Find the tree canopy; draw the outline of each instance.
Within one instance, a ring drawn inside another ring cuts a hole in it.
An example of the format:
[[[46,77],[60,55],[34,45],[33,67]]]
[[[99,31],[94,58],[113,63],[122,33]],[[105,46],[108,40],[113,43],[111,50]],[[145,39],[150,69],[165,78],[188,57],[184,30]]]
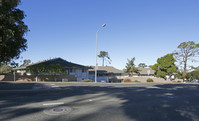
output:
[[[32,62],[31,61],[30,59],[26,59],[22,62],[24,63],[20,66],[28,65]]]
[[[26,50],[27,48],[27,41],[24,37],[25,33],[28,32],[28,26],[23,23],[25,22],[21,21],[24,19],[25,15],[23,11],[17,8],[17,7],[20,3],[20,0],[1,0],[0,5],[0,46],[0,64],[3,62],[9,62],[13,59],[14,59],[18,58],[21,52]]]
[[[143,68],[147,67],[148,66],[144,63],[140,63],[138,66],[138,67]]]
[[[28,67],[28,71],[33,74],[35,74],[35,76],[43,75],[47,74],[48,75],[52,75],[54,78],[56,82],[56,79],[57,75],[66,75],[66,70],[59,64],[52,64],[47,66],[42,64],[37,64],[39,65],[35,65]]]
[[[130,59],[127,59],[128,63],[127,61],[126,66],[124,70],[126,74],[127,73],[130,75],[128,76],[133,76],[133,73],[135,73],[139,74],[140,70],[139,69],[135,67],[134,60],[135,62],[135,57],[133,57],[133,58],[129,60]]]
[[[48,66],[48,68],[49,72],[53,75],[60,74],[66,74],[66,70],[59,64],[52,64]]]
[[[27,69],[30,73],[35,75],[36,76],[44,74],[47,72],[47,67],[44,65],[40,64],[38,65],[34,65],[27,68]]]
[[[199,42],[197,45],[196,43],[192,41],[187,41],[189,42],[182,42],[178,47],[178,49],[175,53],[176,58],[179,62],[180,60],[180,64],[183,64],[183,75],[185,78],[187,71],[187,66],[188,60],[190,60],[194,61],[193,58],[194,57],[198,56],[199,54]]]
[[[100,51],[100,55],[99,53],[98,57],[103,59],[102,62],[102,66],[104,66],[104,62],[105,60],[109,62],[110,64],[111,62],[111,60],[108,54],[108,52],[104,51]]]
[[[152,66],[152,69],[156,71],[155,74],[157,77],[165,78],[166,76],[167,75],[172,76],[173,74],[173,73],[177,72],[177,68],[175,64],[174,64],[176,60],[174,59],[173,54],[168,54],[162,57],[157,59],[157,63],[156,64]]]
[[[6,74],[11,72],[12,71],[12,67],[11,67],[5,63],[1,65],[0,68],[0,74]]]
[[[199,80],[199,69],[197,69],[191,72],[187,73],[186,78],[187,80],[191,81],[195,80]]]

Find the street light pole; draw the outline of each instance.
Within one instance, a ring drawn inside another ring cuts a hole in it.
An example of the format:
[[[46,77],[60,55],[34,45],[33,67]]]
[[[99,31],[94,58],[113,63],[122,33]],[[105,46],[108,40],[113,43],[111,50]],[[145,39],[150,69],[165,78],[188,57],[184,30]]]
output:
[[[96,60],[95,73],[95,83],[97,83],[97,71],[98,67],[97,58],[98,54],[97,56],[98,52],[98,43],[97,45],[98,41],[98,33],[100,29],[106,26],[106,24],[104,24],[97,30],[96,35]]]

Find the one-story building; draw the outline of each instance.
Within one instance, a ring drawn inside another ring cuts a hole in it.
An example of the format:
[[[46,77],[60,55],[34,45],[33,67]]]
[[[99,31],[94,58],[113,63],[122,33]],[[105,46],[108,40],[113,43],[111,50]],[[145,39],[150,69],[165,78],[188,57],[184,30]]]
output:
[[[138,76],[142,76],[143,77],[144,76],[149,77],[150,76],[154,76],[155,72],[155,71],[150,68],[138,68],[140,71],[138,75]]]
[[[48,66],[54,64],[58,64],[63,67],[66,71],[66,74],[69,75],[73,75],[75,76],[77,81],[80,82],[84,79],[88,79],[89,78],[89,74],[88,69],[90,69],[90,67],[81,65],[79,64],[74,63],[70,62],[67,61],[61,58],[53,58],[55,59],[46,60],[39,62],[28,65],[26,65],[16,69],[17,70],[18,70],[22,69],[23,71],[18,71],[19,73],[27,73],[26,70],[29,67],[37,65],[43,65]],[[33,74],[28,74],[31,75]],[[24,71],[25,70],[25,72]]]
[[[97,82],[120,82],[122,80],[122,76],[124,76],[124,72],[121,70],[115,68],[111,66],[98,66],[97,71]],[[89,71],[89,79],[93,80],[94,82],[95,78],[95,66],[90,66],[92,69],[87,70]]]

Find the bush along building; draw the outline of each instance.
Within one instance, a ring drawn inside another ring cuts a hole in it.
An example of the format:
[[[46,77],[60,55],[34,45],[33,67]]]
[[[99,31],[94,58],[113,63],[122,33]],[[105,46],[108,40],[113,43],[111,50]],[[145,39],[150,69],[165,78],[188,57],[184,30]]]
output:
[[[75,81],[80,82],[85,79],[87,79],[89,78],[89,74],[88,69],[90,69],[89,67],[81,65],[75,63],[69,62],[61,58],[54,58],[56,59],[52,59],[39,62],[24,66],[16,68],[15,70],[19,70],[16,72],[21,73],[25,73],[25,75],[34,75],[36,78],[44,76],[54,76],[55,80],[55,81],[66,80],[64,81],[70,80],[68,81]],[[74,78],[71,80],[66,78],[68,77],[75,77],[75,80]],[[64,79],[63,75],[67,75]],[[56,77],[59,78],[59,80],[56,80]],[[63,77],[62,79],[59,77]]]

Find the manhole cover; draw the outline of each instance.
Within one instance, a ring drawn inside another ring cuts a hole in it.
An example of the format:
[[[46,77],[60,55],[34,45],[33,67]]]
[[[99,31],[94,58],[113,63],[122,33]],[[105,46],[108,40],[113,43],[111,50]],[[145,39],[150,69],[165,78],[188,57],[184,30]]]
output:
[[[59,107],[55,107],[49,108],[44,110],[43,112],[48,115],[61,115],[70,113],[72,110],[70,107],[62,106],[57,106]]]
[[[53,111],[56,112],[63,112],[65,110],[62,108],[54,108]]]

